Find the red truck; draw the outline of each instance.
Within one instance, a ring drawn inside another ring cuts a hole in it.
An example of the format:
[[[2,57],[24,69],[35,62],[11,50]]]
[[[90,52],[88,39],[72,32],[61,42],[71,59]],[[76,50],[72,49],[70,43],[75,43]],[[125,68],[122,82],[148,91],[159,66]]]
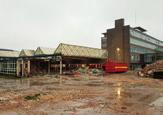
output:
[[[102,66],[104,71],[107,73],[112,73],[123,72],[127,72],[128,70],[128,65],[125,63],[121,63],[115,62],[111,60],[108,59]]]

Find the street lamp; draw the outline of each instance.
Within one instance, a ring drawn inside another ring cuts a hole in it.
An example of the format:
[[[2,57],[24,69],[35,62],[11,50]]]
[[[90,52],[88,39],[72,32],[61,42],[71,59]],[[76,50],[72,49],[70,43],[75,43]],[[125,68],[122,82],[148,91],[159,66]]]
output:
[[[117,60],[120,61],[120,58],[119,60],[120,56],[120,48],[116,48]]]
[[[120,48],[116,48],[117,52],[121,51],[120,50]]]

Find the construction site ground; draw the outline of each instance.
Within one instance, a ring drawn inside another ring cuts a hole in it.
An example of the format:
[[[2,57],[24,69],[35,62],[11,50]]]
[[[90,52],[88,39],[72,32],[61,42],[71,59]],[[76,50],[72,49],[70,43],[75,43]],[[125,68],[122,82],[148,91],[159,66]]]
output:
[[[60,77],[55,75],[37,76],[29,78],[20,78],[0,77],[0,115],[163,115],[163,79],[143,78],[137,77],[133,72],[127,72],[129,73],[109,74],[102,76],[90,76],[86,75],[74,76],[62,76],[62,82]]]

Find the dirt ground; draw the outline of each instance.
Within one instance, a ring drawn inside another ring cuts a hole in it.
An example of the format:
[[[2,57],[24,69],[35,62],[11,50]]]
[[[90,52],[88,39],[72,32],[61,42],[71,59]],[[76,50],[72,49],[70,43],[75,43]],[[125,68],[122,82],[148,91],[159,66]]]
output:
[[[112,74],[101,76],[96,77],[92,76],[84,75],[76,77],[72,76],[62,76],[62,83],[58,77],[53,75],[45,76],[36,76],[31,78],[27,78],[11,79],[3,77],[0,78],[0,115],[163,115],[163,100],[159,101],[159,104],[155,103],[154,102],[161,97],[163,97],[163,80],[158,79],[146,78],[142,78],[138,77],[131,72],[130,73]]]

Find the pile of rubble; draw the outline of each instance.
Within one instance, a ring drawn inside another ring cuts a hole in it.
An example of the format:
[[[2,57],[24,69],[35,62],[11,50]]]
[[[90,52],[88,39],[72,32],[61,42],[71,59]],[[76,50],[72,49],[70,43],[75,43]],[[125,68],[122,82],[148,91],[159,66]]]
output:
[[[99,76],[104,74],[104,71],[101,69],[93,68],[95,69],[90,69],[89,71],[89,75],[95,76]]]
[[[160,61],[157,61],[154,63],[148,65],[142,69],[143,70],[138,71],[138,75],[142,77],[152,77],[155,71],[156,72],[163,72],[163,60],[158,60]]]
[[[85,67],[81,67],[70,71],[64,72],[63,73],[64,75],[68,75],[79,76],[84,75],[95,76],[99,76],[104,74],[102,73],[104,73],[102,69],[98,68],[93,68]]]

